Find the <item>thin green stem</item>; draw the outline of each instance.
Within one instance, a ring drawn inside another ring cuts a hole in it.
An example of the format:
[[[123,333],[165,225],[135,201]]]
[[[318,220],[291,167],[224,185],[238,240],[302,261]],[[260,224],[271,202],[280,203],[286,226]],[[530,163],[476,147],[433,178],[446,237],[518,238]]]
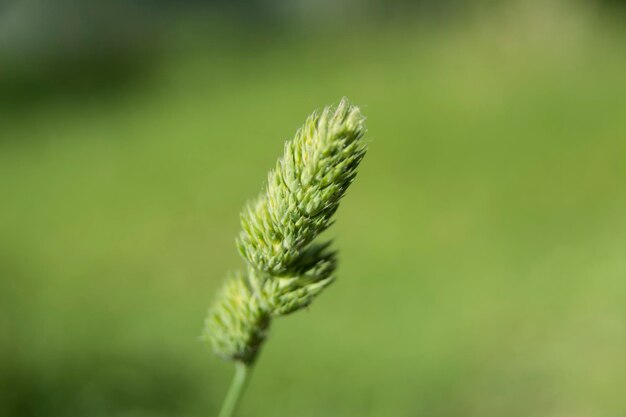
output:
[[[252,368],[252,365],[248,365],[242,362],[237,361],[235,364],[235,373],[230,387],[219,414],[218,417],[231,417],[233,416],[249,380]]]

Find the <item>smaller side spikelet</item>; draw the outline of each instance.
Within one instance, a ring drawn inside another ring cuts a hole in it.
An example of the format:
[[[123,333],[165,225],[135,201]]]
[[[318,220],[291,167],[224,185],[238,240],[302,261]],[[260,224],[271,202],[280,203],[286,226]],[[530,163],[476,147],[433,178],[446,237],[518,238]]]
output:
[[[269,313],[262,308],[257,298],[252,293],[242,275],[238,273],[227,279],[220,293],[205,322],[205,334],[210,341],[215,353],[226,359],[241,361],[245,363],[250,363],[254,361],[258,350],[265,338],[270,324]]]
[[[270,277],[251,269],[248,275],[253,287],[257,288],[265,304],[265,308],[274,316],[281,316],[289,314],[309,306],[315,297],[334,281],[334,272],[337,265],[336,252],[327,250],[330,242],[323,244],[313,244],[301,253],[292,266],[293,276],[285,277]]]

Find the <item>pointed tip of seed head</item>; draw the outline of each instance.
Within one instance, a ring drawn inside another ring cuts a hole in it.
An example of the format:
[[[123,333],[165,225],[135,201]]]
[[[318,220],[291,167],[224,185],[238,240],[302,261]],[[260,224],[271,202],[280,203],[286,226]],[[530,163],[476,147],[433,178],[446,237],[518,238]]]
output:
[[[348,130],[364,132],[365,128],[364,124],[365,118],[362,114],[359,106],[350,103],[350,100],[344,96],[341,99],[334,112],[333,120],[342,125]]]

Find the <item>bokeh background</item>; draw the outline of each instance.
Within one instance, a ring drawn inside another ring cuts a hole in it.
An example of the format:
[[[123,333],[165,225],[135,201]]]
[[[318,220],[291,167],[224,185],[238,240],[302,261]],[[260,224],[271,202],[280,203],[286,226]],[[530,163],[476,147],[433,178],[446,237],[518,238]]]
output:
[[[623,417],[626,413],[626,20],[623,1],[355,0],[145,1],[0,1],[0,417],[215,416],[232,376],[232,366],[213,356],[199,339],[206,310],[227,272],[242,266],[234,245],[240,208],[261,190],[266,173],[309,112],[346,96],[361,106],[368,119],[370,150],[329,234],[341,252],[340,278],[308,311],[276,321],[239,412],[239,416],[464,416]]]

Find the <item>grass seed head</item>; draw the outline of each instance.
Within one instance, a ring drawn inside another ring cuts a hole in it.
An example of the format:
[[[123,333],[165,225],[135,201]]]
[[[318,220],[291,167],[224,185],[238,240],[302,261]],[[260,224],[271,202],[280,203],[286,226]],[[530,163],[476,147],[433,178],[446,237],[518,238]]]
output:
[[[287,315],[310,305],[314,298],[334,281],[337,262],[337,253],[329,249],[330,243],[318,244],[312,241],[332,224],[331,219],[347,189],[356,176],[358,166],[366,152],[364,119],[358,107],[351,105],[345,97],[336,108],[327,107],[321,112],[313,113],[291,141],[286,142],[283,155],[269,174],[267,185],[262,193],[245,207],[241,215],[242,230],[237,240],[237,246],[247,264],[246,275],[237,274],[227,280],[206,321],[205,334],[217,354],[225,358],[246,363],[253,362],[267,334],[272,317]]]

